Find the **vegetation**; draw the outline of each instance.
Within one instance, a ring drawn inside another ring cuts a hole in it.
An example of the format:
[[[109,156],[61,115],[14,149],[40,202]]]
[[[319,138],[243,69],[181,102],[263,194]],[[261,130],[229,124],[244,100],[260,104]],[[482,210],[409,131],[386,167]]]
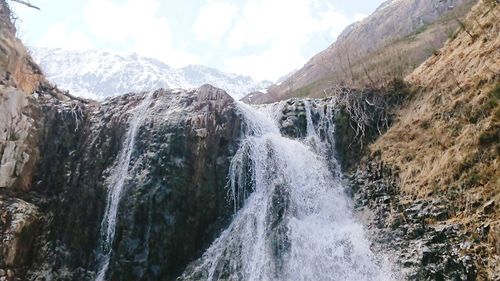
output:
[[[399,172],[402,192],[415,198],[444,197],[449,201],[453,215],[448,222],[464,226],[465,237],[475,237],[472,248],[464,250],[464,254],[473,253],[480,258],[475,262],[479,272],[479,280],[494,280],[494,272],[499,272],[500,264],[494,262],[499,254],[500,208],[490,206],[500,202],[500,54],[499,22],[500,7],[497,3],[493,9],[486,0],[477,5],[463,22],[465,28],[460,29],[453,40],[449,40],[446,46],[429,59],[405,79],[412,85],[411,97],[405,105],[397,110],[395,124],[370,147],[371,154],[380,154],[383,162]],[[486,227],[490,230],[486,234],[477,231]]]
[[[348,88],[336,86],[324,92],[333,97],[339,109],[336,118],[336,124],[337,138],[336,143],[342,167],[347,170],[351,169],[367,151],[367,144],[372,142],[386,131],[392,125],[394,117],[394,110],[409,98],[409,90],[406,84],[401,80],[394,80],[386,86],[378,89],[366,88],[363,90],[353,90]]]
[[[19,3],[24,5],[30,8],[31,8],[35,9],[40,10],[40,8],[31,4],[29,1],[19,0],[10,0],[13,2]]]
[[[354,54],[350,54],[346,51],[344,57],[337,58],[336,63],[341,65],[340,70],[334,72],[327,76],[312,83],[287,94],[285,98],[296,97],[312,97],[319,98],[329,96],[328,90],[334,85],[340,85],[360,89],[368,87],[377,88],[384,88],[394,80],[403,80],[405,76],[409,74],[418,66],[429,57],[437,55],[437,51],[444,43],[449,38],[454,36],[455,32],[459,27],[459,21],[462,22],[468,12],[469,12],[474,1],[472,1],[467,4],[459,6],[442,15],[439,19],[432,23],[424,24],[407,36],[388,43],[383,47],[376,50],[366,55],[353,60]]]

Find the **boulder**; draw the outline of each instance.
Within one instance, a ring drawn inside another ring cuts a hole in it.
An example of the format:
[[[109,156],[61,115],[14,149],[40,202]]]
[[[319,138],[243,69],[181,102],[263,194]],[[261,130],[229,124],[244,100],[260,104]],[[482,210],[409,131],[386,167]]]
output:
[[[27,266],[31,264],[33,252],[33,245],[39,229],[39,212],[37,207],[20,199],[14,198],[7,198],[1,195],[0,196],[0,267],[6,266],[11,267],[18,267]],[[6,274],[0,274],[1,277]],[[8,269],[7,273],[11,272]]]

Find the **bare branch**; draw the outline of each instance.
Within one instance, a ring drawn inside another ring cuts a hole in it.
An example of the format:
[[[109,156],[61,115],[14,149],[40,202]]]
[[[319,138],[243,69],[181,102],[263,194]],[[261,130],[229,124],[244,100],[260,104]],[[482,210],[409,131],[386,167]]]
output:
[[[19,3],[31,8],[35,8],[34,9],[40,10],[40,8],[31,4],[29,1],[19,0],[11,0],[11,1]]]

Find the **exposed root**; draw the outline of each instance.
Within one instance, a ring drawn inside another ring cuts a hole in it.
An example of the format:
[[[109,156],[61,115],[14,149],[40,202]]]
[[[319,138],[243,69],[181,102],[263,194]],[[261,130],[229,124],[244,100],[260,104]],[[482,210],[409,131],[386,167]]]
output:
[[[398,82],[384,91],[371,89],[357,90],[335,85],[328,90],[329,95],[332,96],[331,101],[335,103],[339,111],[347,114],[349,121],[349,125],[354,133],[353,141],[349,147],[356,142],[363,148],[363,145],[373,137],[373,132],[380,136],[391,125],[391,119],[390,110],[392,105],[400,103],[403,97],[397,90],[403,89],[404,85]]]

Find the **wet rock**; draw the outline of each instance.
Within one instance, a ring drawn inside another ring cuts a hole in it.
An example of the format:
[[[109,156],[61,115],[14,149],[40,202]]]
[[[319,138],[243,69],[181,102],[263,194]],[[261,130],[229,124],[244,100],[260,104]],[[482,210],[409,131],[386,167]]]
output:
[[[6,198],[0,194],[0,241],[3,241],[0,244],[0,266],[19,267],[29,265],[32,257],[33,244],[38,232],[38,221],[39,213],[37,207],[20,199],[12,198]],[[9,270],[6,271],[8,276]]]
[[[281,117],[279,120],[281,133],[292,138],[299,138],[307,136],[307,119],[305,109],[305,105],[303,100],[295,99],[291,99],[285,103],[281,112]]]
[[[372,237],[373,242],[372,247],[374,251],[388,256],[394,263],[399,265],[403,273],[408,280],[476,280],[475,258],[468,256],[462,256],[460,246],[466,247],[466,244],[462,244],[468,237],[463,234],[461,225],[450,223],[446,221],[449,217],[449,205],[446,199],[437,197],[415,200],[399,193],[397,177],[376,158],[368,162],[363,166],[359,166],[350,178],[356,209],[365,213],[369,210],[373,215],[368,216],[368,230]]]
[[[177,277],[188,263],[196,258],[203,249],[207,247],[228,222],[233,210],[226,188],[229,161],[238,148],[238,140],[240,132],[240,119],[237,114],[233,99],[222,90],[206,85],[195,91],[159,91],[155,93],[154,100],[139,130],[131,162],[133,169],[130,173],[131,179],[127,182],[118,221],[115,247],[110,276],[133,280],[157,280],[161,278],[170,279]],[[123,114],[119,109],[102,108],[102,114],[111,110],[116,110],[117,114]]]
[[[128,128],[130,116],[143,98],[144,94],[129,94],[99,103],[75,99],[49,86],[39,88],[37,96],[26,100],[8,116],[0,110],[0,117],[20,116],[15,123],[34,131],[33,146],[41,157],[25,151],[18,140],[15,148],[2,149],[10,145],[0,142],[0,155],[18,162],[24,159],[31,161],[24,165],[2,166],[4,170],[9,167],[8,177],[1,177],[13,187],[20,180],[9,176],[18,172],[26,177],[32,191],[27,195],[22,188],[10,188],[8,192],[0,190],[0,239],[0,268],[4,265],[20,269],[16,276],[24,280],[93,280],[96,260],[93,249],[97,249],[100,225],[106,203],[107,183]],[[226,189],[229,161],[236,150],[241,129],[240,119],[235,109],[234,100],[222,90],[207,85],[193,91],[161,90],[155,92],[152,104],[144,121],[140,126],[131,160],[131,178],[126,181],[126,193],[120,205],[116,239],[113,252],[111,276],[134,280],[172,279],[207,246],[228,222],[234,210]],[[18,108],[30,108],[30,114],[25,116]],[[4,98],[0,103],[0,107],[9,107]],[[27,172],[27,166],[33,174]]]

